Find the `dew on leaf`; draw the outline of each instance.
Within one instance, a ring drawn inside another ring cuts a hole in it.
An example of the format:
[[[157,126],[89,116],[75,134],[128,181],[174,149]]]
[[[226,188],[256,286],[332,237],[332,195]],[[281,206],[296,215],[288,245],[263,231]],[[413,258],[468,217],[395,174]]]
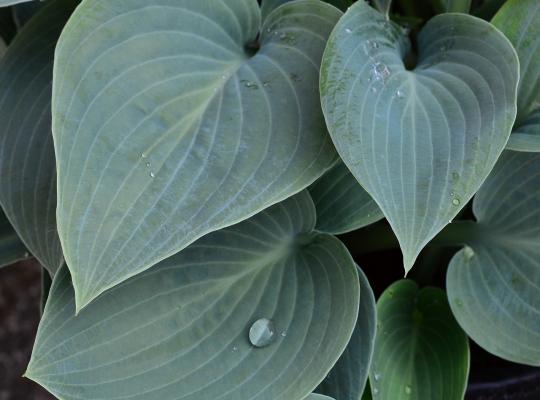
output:
[[[377,372],[376,373],[375,371],[374,376],[375,381],[379,381],[381,377],[381,374]]]
[[[412,391],[412,389],[410,385],[406,385],[405,388],[405,392],[407,395],[411,395]]]
[[[473,249],[471,247],[467,246],[466,246],[463,251],[464,251],[464,257],[466,261],[470,261],[475,255],[475,253]]]
[[[154,172],[150,172],[150,177],[153,178],[155,177],[155,173]]]
[[[249,339],[252,345],[255,347],[261,348],[269,346],[275,339],[275,327],[273,321],[263,318],[254,322],[250,329],[249,334]]]
[[[403,90],[402,89],[398,89],[396,92],[396,97],[400,99],[404,98],[405,96],[405,94]]]
[[[452,201],[452,204],[455,206],[459,206],[460,204],[460,200],[456,198],[455,197]]]
[[[372,80],[385,82],[391,74],[391,72],[389,68],[383,63],[378,62],[373,65],[371,72],[371,75],[373,79]]]

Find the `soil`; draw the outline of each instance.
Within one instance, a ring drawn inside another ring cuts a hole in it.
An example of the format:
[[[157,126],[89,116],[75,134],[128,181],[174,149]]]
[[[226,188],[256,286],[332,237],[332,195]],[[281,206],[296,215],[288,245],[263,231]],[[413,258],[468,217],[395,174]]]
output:
[[[33,382],[21,377],[29,359],[40,315],[41,282],[40,267],[36,261],[31,260],[18,263],[8,267],[0,268],[0,400],[54,400],[55,398]],[[533,368],[503,361],[487,353],[471,342],[471,368],[470,383],[466,400],[540,400],[540,368]],[[375,254],[355,257],[368,276],[377,296],[391,283],[402,278],[402,272],[395,265],[401,265],[401,255],[399,251],[388,251],[383,254]],[[444,269],[429,277],[431,282],[440,282],[441,288],[444,283]]]

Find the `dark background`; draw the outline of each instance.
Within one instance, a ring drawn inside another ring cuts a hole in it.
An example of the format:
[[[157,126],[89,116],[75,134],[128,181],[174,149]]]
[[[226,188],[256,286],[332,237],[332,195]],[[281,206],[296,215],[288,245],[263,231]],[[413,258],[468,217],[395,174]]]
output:
[[[0,400],[52,400],[56,399],[31,381],[21,377],[29,359],[40,314],[39,309],[41,294],[41,273],[39,264],[32,259],[8,267],[0,268]],[[540,368],[532,368],[503,361],[486,353],[471,342],[471,370],[469,392],[466,400],[540,400]],[[377,296],[391,283],[402,278],[401,255],[399,250],[363,255],[356,255],[355,258],[367,274]],[[443,285],[445,268],[443,267],[429,275],[430,284]],[[441,265],[453,252],[441,255]],[[347,242],[351,240],[350,235],[342,238]]]

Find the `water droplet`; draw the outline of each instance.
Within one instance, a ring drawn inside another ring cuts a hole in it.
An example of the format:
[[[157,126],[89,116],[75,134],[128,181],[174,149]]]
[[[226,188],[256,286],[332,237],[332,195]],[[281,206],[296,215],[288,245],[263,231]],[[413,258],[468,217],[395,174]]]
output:
[[[150,167],[151,165],[150,161],[149,163],[148,161],[146,164],[146,167]]]
[[[352,32],[353,31],[349,28],[346,28],[345,31],[346,33],[351,34]]]
[[[396,97],[400,99],[404,98],[405,96],[405,94],[403,90],[402,89],[398,89],[396,92]]]
[[[266,81],[264,81],[263,84],[264,87],[270,87],[270,82]]]
[[[450,196],[453,197],[455,196],[455,192],[450,192]]]
[[[154,172],[150,172],[150,177],[153,178],[155,177],[155,173]]]
[[[381,374],[377,372],[376,373],[375,371],[374,376],[375,381],[379,381],[381,377]]]
[[[235,346],[231,349],[235,352],[238,351],[238,347],[236,346]]]
[[[406,385],[405,388],[405,392],[408,396],[409,395],[412,393],[412,389],[410,385]]]
[[[23,256],[25,257],[23,258],[29,258],[30,257],[30,253],[29,252],[25,252]]]
[[[463,251],[464,251],[464,257],[466,261],[470,261],[475,255],[475,253],[473,249],[471,247],[467,246],[466,246]]]
[[[283,337],[286,337],[287,335],[287,331],[286,333],[285,331],[281,333],[282,338]]]
[[[377,88],[374,86],[371,87],[371,92],[376,93],[377,92]]]
[[[253,89],[257,89],[258,88],[257,84],[256,84],[253,82],[245,80],[241,81],[244,83],[245,87]]]
[[[371,73],[372,78],[377,81],[381,81],[384,83],[388,78],[391,74],[391,71],[385,64],[378,62],[373,65]]]
[[[377,394],[378,396],[379,390],[379,389],[375,387],[372,389],[372,394],[376,396]]]
[[[455,197],[452,201],[452,204],[455,206],[459,206],[460,204],[460,200],[456,198]]]
[[[147,155],[145,153],[141,153],[141,158],[145,159],[146,157],[147,159]]]
[[[249,339],[252,345],[256,347],[261,348],[269,346],[275,339],[275,329],[274,324],[270,319],[262,318],[253,323],[250,329],[249,334]]]

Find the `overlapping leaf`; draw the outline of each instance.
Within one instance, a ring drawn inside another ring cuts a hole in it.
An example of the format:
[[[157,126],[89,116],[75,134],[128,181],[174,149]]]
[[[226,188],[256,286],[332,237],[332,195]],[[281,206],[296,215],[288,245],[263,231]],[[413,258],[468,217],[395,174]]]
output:
[[[424,288],[420,290],[413,281],[402,280],[389,287],[378,300],[377,307],[378,327],[373,360],[370,372],[370,382],[373,398],[383,400],[423,400],[427,399],[448,400],[462,400],[465,392],[469,368],[469,350],[467,337],[454,319],[444,292],[436,288]]]
[[[316,391],[333,397],[337,400],[360,400],[365,389],[374,348],[376,329],[376,306],[373,292],[365,275],[359,268],[360,286],[360,306],[358,320],[352,337],[346,349],[330,373]]]
[[[21,241],[6,217],[0,209],[0,267],[6,266],[29,257],[28,251],[25,246]]]
[[[375,202],[370,196],[362,187],[343,163],[340,162],[329,171],[309,188],[317,210],[317,229],[323,232],[335,234],[340,234],[358,229],[378,221],[384,217],[381,210]]]
[[[442,14],[430,20],[418,36],[418,64],[410,71],[403,62],[410,50],[410,41],[400,27],[361,1],[350,8],[337,25],[328,42],[321,70],[321,90],[323,109],[333,140],[342,158],[357,179],[378,204],[389,221],[399,240],[404,256],[405,269],[410,270],[421,249],[456,215],[475,193],[489,173],[506,144],[516,115],[516,91],[519,74],[519,62],[511,44],[496,28],[484,21],[464,14]]]
[[[55,0],[47,3],[43,10],[27,25],[22,29],[11,44],[6,54],[0,61],[0,187],[0,202],[8,218],[31,253],[53,274],[63,262],[62,252],[56,228],[56,176],[55,159],[51,127],[51,94],[54,51],[58,37],[65,23],[77,3],[73,0]]]
[[[335,161],[336,155],[327,133],[318,98],[319,65],[327,37],[340,14],[338,9],[317,0],[299,0],[279,7],[265,19],[262,28],[260,10],[256,0],[203,1],[181,0],[119,0],[112,2],[89,0],[79,6],[62,34],[56,53],[53,110],[53,129],[57,154],[59,194],[58,223],[65,256],[75,284],[79,309],[105,290],[142,271],[180,250],[204,234],[238,222],[300,191],[322,175]]]
[[[518,115],[515,128],[510,138],[507,148],[512,150],[540,152],[540,37],[540,2],[533,0],[509,0],[494,17],[493,22],[509,39],[516,49],[520,60],[521,78],[518,93]]]
[[[0,0],[0,7],[4,7],[9,6],[16,4],[32,1],[33,0]]]
[[[540,366],[540,154],[507,151],[503,154],[496,167],[475,198],[473,207],[478,223],[474,229],[478,230],[465,248],[455,255],[451,262],[447,276],[447,289],[452,309],[459,323],[472,339],[485,349],[498,356],[519,363]]]
[[[357,269],[345,247],[335,237],[312,232],[315,222],[315,209],[309,194],[305,191],[237,225],[209,234],[171,258],[106,292],[75,316],[75,299],[67,268],[62,268],[55,278],[38,333],[27,375],[64,400],[120,399],[200,400],[205,399],[238,400],[280,400],[303,399],[321,382],[344,350],[352,334],[358,313],[359,289]],[[252,324],[262,318],[273,320],[274,341],[264,348],[253,347],[248,336]]]

